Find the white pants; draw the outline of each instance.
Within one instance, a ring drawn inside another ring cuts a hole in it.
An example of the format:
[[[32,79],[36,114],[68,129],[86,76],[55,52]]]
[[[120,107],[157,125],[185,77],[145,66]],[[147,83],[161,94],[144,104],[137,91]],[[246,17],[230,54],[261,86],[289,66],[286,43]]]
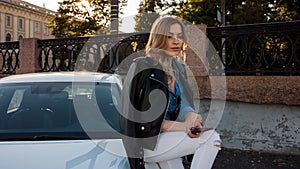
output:
[[[182,162],[181,157],[191,154],[194,154],[193,161],[192,159],[191,169],[210,169],[212,166],[217,154],[220,149],[221,140],[219,134],[213,130],[205,132],[201,134],[199,138],[189,138],[185,132],[165,132],[160,134],[155,150],[153,151],[146,149],[144,150],[145,162],[154,163],[158,163],[161,169],[184,169]]]

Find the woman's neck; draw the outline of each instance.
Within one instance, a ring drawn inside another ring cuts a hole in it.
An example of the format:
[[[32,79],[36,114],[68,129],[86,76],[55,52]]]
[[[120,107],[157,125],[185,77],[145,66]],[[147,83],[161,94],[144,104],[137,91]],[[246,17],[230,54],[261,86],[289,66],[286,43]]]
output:
[[[173,56],[167,56],[167,62],[170,64],[172,64]]]

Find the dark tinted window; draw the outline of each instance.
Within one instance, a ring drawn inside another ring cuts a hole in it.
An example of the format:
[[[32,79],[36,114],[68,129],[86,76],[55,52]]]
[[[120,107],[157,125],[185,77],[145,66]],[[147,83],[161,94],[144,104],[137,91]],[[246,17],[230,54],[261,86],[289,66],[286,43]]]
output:
[[[87,132],[114,132],[119,130],[119,114],[120,90],[115,84],[101,83],[79,83],[75,84],[69,83],[26,83],[22,84],[16,84],[0,85],[0,133],[11,133],[58,132],[62,133]]]

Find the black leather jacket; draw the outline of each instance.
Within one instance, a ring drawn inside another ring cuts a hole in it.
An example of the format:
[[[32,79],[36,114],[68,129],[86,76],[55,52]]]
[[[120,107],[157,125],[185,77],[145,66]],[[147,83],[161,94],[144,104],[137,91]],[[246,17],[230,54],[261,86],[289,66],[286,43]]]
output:
[[[131,169],[137,169],[144,168],[143,157],[143,149],[146,148],[152,150],[155,148],[158,136],[161,130],[161,126],[168,108],[169,100],[169,93],[167,81],[166,81],[164,72],[159,64],[149,57],[141,57],[134,60],[129,69],[123,87],[121,99],[121,132],[123,135],[123,141],[128,157],[130,163]],[[182,65],[175,61],[173,63],[174,71],[178,71],[179,75],[180,75],[179,80],[184,80],[187,84],[185,69]],[[189,88],[188,88],[183,92],[187,92],[189,99],[193,91]]]

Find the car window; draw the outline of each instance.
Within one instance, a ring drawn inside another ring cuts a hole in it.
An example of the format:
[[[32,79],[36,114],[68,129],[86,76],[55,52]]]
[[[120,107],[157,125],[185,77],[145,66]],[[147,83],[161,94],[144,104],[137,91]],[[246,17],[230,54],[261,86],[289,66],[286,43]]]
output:
[[[116,84],[104,83],[79,83],[75,85],[71,83],[25,83],[23,84],[14,84],[0,85],[0,135],[3,133],[32,133],[36,132],[41,133],[47,133],[51,132],[62,133],[99,132],[118,132],[120,120],[119,113],[120,91]]]

